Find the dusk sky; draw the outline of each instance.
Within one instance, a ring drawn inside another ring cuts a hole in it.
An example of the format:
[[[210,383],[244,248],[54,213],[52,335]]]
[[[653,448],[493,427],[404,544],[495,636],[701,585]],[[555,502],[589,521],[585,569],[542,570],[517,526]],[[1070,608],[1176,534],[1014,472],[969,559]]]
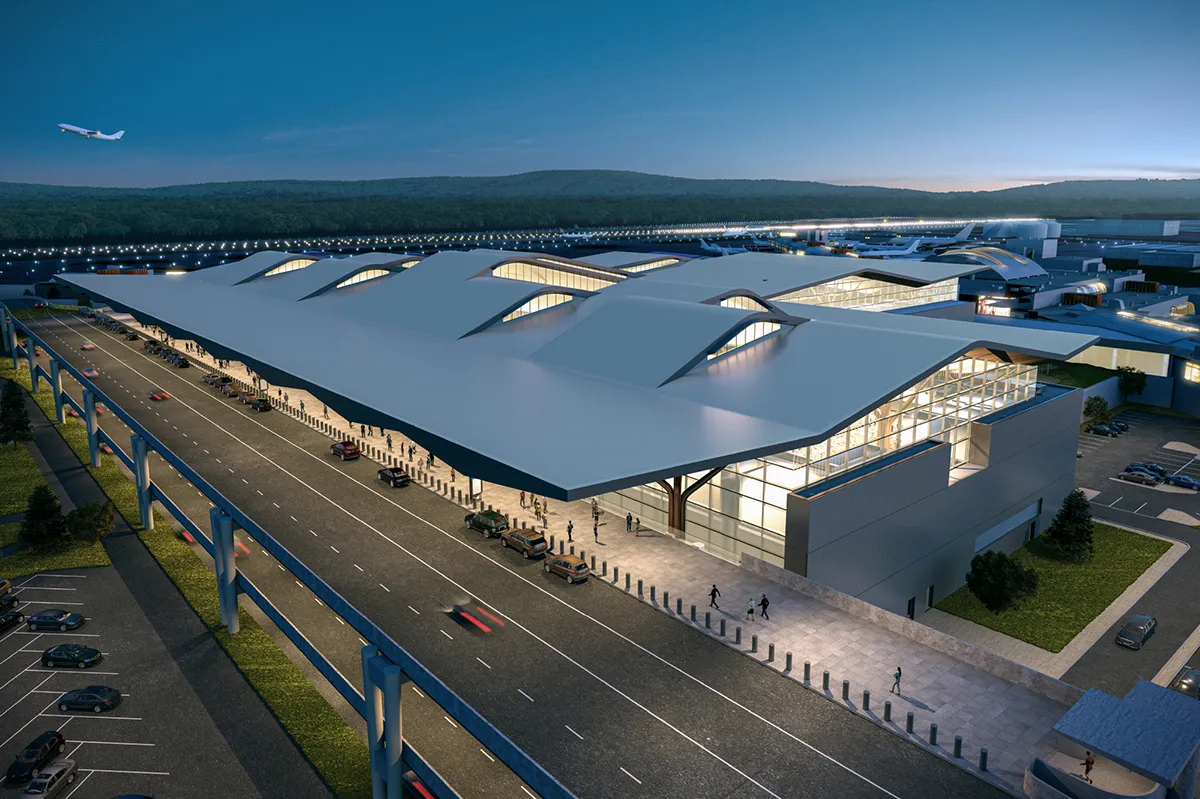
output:
[[[495,175],[542,169],[624,169],[692,177],[784,178],[929,188],[987,188],[1079,177],[1200,177],[1199,1],[1169,0],[1140,5],[1114,0],[1014,0],[1001,4],[954,0],[769,2],[473,2],[443,3],[214,0],[185,4],[129,0],[7,3],[0,33],[0,181],[127,186],[271,178],[366,179],[424,175]],[[57,122],[127,134],[121,142],[87,140],[58,132]]]

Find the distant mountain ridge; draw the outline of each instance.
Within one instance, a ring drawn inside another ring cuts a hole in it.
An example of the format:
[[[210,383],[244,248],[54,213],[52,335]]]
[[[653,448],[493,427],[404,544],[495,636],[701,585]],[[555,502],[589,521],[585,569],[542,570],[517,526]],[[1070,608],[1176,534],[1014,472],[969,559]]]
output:
[[[471,177],[449,176],[415,177],[353,181],[311,180],[271,180],[192,184],[145,188],[112,188],[0,182],[0,201],[45,199],[138,197],[172,199],[199,198],[304,198],[308,199],[377,198],[464,199],[650,197],[795,198],[945,198],[953,196],[1019,199],[1114,198],[1200,201],[1200,179],[1075,180],[988,191],[939,192],[871,186],[848,186],[820,182],[767,179],[694,179],[616,170],[548,170],[501,176]]]

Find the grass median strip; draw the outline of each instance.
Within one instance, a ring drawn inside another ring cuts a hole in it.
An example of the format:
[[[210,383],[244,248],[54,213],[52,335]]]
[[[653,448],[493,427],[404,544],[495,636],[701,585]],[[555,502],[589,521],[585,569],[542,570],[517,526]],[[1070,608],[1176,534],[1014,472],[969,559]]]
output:
[[[1170,542],[1093,521],[1094,557],[1082,565],[1063,561],[1052,557],[1036,539],[1012,555],[1019,563],[1039,574],[1038,592],[999,614],[992,613],[964,586],[937,604],[938,609],[1023,641],[1050,652],[1059,652],[1081,631],[1114,601],[1170,548]]]
[[[0,447],[0,516],[24,512],[29,496],[33,490],[46,482],[34,459],[24,444],[13,445],[7,444]]]
[[[100,468],[88,467],[121,516],[134,528],[145,545],[298,746],[338,797],[346,799],[367,799],[371,794],[368,749],[360,739],[251,615],[240,609],[240,633],[231,636],[220,624],[215,574],[175,532],[169,520],[155,510],[155,529],[147,531],[140,527],[136,488],[113,457],[102,456]],[[84,465],[90,463],[86,431],[80,422],[69,418],[65,425],[55,425]],[[30,386],[28,370],[13,371],[10,361],[0,363],[0,376],[14,379],[28,391]],[[32,395],[49,420],[54,421],[54,398],[48,390]],[[4,559],[5,569],[19,555]]]

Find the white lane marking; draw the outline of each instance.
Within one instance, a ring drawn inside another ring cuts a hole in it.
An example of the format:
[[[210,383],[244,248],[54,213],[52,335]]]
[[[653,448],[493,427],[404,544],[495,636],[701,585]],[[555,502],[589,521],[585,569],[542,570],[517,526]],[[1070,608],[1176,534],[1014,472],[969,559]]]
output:
[[[476,656],[476,660],[479,662],[488,669],[491,670],[492,667],[480,658]]]
[[[487,758],[492,762],[496,762],[494,757],[493,757],[485,750],[481,748],[478,750]]]
[[[581,740],[585,739],[577,732],[568,725],[564,725],[568,731],[574,735]]]
[[[1133,513],[1137,513],[1148,504],[1147,502],[1143,502],[1137,509],[1133,511]]]
[[[280,507],[277,503],[273,502],[272,503],[276,508],[280,508]]]
[[[337,548],[330,545],[330,549],[334,551],[335,553],[340,554],[340,552]],[[384,590],[388,590],[385,585],[384,587],[386,589]]]
[[[242,482],[246,484],[248,484],[248,481],[244,478],[242,478]]]
[[[417,615],[421,615],[419,611],[410,605],[406,606],[415,614]]]
[[[3,747],[19,734],[27,727],[39,718],[43,714],[39,713],[28,721],[14,732],[9,738],[0,743],[0,747]],[[58,700],[52,700],[48,705],[43,708],[43,712],[56,704]]]
[[[334,472],[355,483],[474,554],[487,560],[559,604],[593,623],[772,728],[890,797],[900,798],[864,775],[805,741],[764,716],[730,697],[600,620],[574,606],[426,519],[400,505],[373,488],[308,451],[253,418],[247,419],[271,435]],[[484,602],[540,643],[632,704],[771,796],[779,796],[724,758],[635,699],[516,620],[499,610],[494,603]],[[186,402],[181,401],[181,405],[194,413],[197,417],[223,432],[237,443],[251,451],[328,503],[393,545],[465,593],[472,594],[465,587],[387,535],[354,514]],[[135,368],[122,362],[125,367],[149,380]]]
[[[123,770],[101,769],[87,768],[89,769],[78,769],[80,771],[116,774],[140,775],[157,776],[170,776],[170,772],[143,771]]]
[[[64,799],[70,799],[89,778],[93,774],[89,772],[79,781],[69,793],[65,795]],[[79,749],[78,745],[75,749]],[[72,755],[73,753],[75,750],[72,750]]]
[[[257,493],[261,496],[263,496],[263,493],[259,490],[256,489],[256,493]]]
[[[346,625],[345,621],[339,616],[335,616],[338,622],[344,626]]]
[[[532,697],[525,692],[524,693],[523,689],[517,688],[518,692],[520,693],[532,703],[535,701]]]
[[[314,596],[314,601],[316,601],[318,605],[324,607],[324,603],[318,598]]]
[[[359,639],[362,645],[367,646],[368,644],[368,642],[360,637],[359,638]]]
[[[385,585],[381,583],[379,583],[380,587],[384,589],[386,592],[390,593],[390,589]]]
[[[267,558],[271,557],[269,553],[264,549],[259,548],[261,549],[260,550],[264,556],[269,557]]]
[[[297,579],[296,578],[295,582],[299,587],[303,588],[305,587],[303,583]]]
[[[309,532],[315,537],[319,537],[317,533],[314,531],[310,529]]]
[[[623,772],[639,785],[643,782],[637,778],[628,771],[624,767],[620,767],[620,770]]]
[[[412,690],[424,698],[425,695],[417,688],[413,686]]]
[[[444,631],[439,629],[439,633],[440,632],[448,639],[453,641],[453,637]]]
[[[525,793],[533,799],[538,799],[538,797],[534,794],[527,788],[523,785],[519,787],[521,787],[524,793]]]
[[[291,516],[289,514],[289,517],[292,521],[297,522],[299,521],[295,518],[297,517]]]
[[[281,570],[285,570],[285,568],[281,565],[283,564],[277,564],[278,568]]]
[[[361,572],[365,571],[357,564],[353,564],[355,568]]]
[[[59,667],[57,668],[42,669],[28,668],[24,671],[28,673],[48,673],[53,674],[62,672],[69,667]],[[94,675],[119,676],[119,672],[96,671],[88,669],[88,674]]]
[[[227,467],[228,470],[231,474],[235,472],[234,471],[232,468]]]
[[[445,720],[453,727],[457,729],[458,725],[452,720],[448,716],[444,715]]]
[[[7,657],[2,660],[0,660],[0,664],[4,663],[24,651],[24,649],[19,649],[15,652],[14,652]],[[33,640],[28,643],[31,643],[41,636],[40,632]],[[7,685],[7,683],[4,684]]]

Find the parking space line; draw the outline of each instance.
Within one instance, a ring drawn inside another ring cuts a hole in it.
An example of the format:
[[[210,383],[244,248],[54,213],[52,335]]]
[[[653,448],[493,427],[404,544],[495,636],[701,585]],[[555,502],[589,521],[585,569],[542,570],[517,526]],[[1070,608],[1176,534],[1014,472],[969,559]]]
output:
[[[7,662],[9,660],[14,657],[18,654],[27,650],[21,649],[20,649],[15,652],[11,654],[3,660],[0,660],[0,664]],[[36,637],[32,640],[36,641],[38,637]],[[4,687],[2,686],[0,686],[0,687]]]
[[[82,606],[84,602],[66,602],[60,601],[54,602],[47,600],[24,600],[24,604],[48,604],[57,606],[62,605]]]
[[[89,772],[83,776],[83,777],[74,787],[69,793],[65,795],[64,799],[70,799],[79,789],[90,777],[92,772]]]
[[[155,743],[137,742],[100,741],[95,741],[86,740],[77,742],[81,745],[85,744],[98,745],[127,746],[153,747],[157,745]]]
[[[32,673],[72,673],[78,670],[72,670],[64,668],[60,669],[40,669],[28,668],[24,671]],[[96,671],[88,670],[88,674],[94,675],[115,676],[120,676],[119,672]]]
[[[0,748],[6,745],[10,742],[27,727],[35,721],[42,714],[38,714],[32,718],[10,735],[11,736],[0,743]],[[55,705],[57,700],[52,700],[43,710],[43,711]]]
[[[114,716],[105,714],[80,716],[74,715],[46,713],[42,712],[39,716],[49,718],[66,718],[70,719],[77,718],[82,718],[97,719],[111,721],[142,721],[142,717],[132,717]]]
[[[1132,512],[1137,513],[1149,503],[1145,502],[1137,508],[1137,509]]]
[[[169,772],[142,771],[126,770],[98,769],[90,769],[77,769],[80,771],[85,771],[91,773],[102,773],[119,774],[136,775],[159,776],[170,776]]]
[[[2,717],[19,704],[31,695],[36,693],[40,693],[42,692],[36,689],[45,684],[52,677],[48,677],[39,682],[37,688],[28,692],[2,712],[0,712],[0,717]],[[61,695],[61,692],[57,692],[56,695]]]
[[[15,634],[32,635],[65,636],[80,637],[100,637],[99,634],[85,634],[74,632],[44,632],[36,633],[25,630],[18,630]]]

